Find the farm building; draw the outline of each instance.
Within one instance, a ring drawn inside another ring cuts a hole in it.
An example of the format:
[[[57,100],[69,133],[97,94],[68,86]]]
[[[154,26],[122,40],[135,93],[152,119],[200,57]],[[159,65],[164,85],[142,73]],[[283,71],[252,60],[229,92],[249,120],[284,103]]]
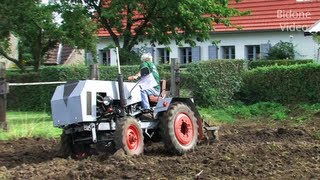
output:
[[[231,3],[231,7],[237,8],[242,11],[248,10],[252,11],[250,15],[241,17],[233,17],[230,21],[234,24],[242,27],[241,30],[219,24],[214,25],[215,31],[211,32],[211,38],[204,42],[198,42],[195,47],[191,47],[187,44],[179,47],[173,40],[169,45],[165,46],[160,44],[154,44],[153,46],[148,42],[143,42],[135,46],[133,50],[144,49],[153,55],[155,63],[165,63],[169,62],[171,58],[178,58],[182,64],[211,59],[235,59],[256,60],[265,57],[268,53],[270,47],[281,41],[286,42],[293,42],[296,52],[296,59],[315,59],[319,61],[319,46],[314,40],[312,36],[305,36],[304,32],[317,23],[320,19],[320,1],[310,0],[258,0],[244,0],[239,3]],[[106,47],[112,44],[112,40],[106,30],[100,29],[98,34],[99,38],[97,49],[99,56],[99,63],[107,65],[116,65],[116,52],[111,49],[105,50]],[[216,45],[212,44],[213,41],[218,42]]]

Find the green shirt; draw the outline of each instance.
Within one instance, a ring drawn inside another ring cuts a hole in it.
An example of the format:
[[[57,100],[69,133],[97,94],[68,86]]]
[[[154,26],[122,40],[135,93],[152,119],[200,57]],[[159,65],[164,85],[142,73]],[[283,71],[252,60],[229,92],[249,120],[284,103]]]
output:
[[[160,88],[160,77],[156,67],[153,63],[149,61],[147,61],[143,62],[140,66],[140,71],[143,68],[148,67],[150,71],[153,75],[158,85],[153,88],[157,89],[159,92]]]

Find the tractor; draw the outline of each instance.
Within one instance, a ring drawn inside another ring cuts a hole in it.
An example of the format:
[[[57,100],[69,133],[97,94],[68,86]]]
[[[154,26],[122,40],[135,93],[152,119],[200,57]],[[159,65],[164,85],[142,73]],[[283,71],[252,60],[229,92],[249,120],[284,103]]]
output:
[[[129,156],[142,154],[144,149],[144,144],[146,140],[155,141],[162,141],[166,149],[174,154],[181,155],[195,148],[199,142],[216,136],[218,128],[214,127],[210,127],[204,122],[191,98],[167,97],[163,94],[150,99],[152,110],[147,116],[142,110],[139,82],[135,83],[131,82],[123,82],[123,77],[120,70],[120,64],[118,59],[118,81],[83,80],[72,82],[57,86],[51,100],[52,117],[54,126],[64,129],[61,138],[61,150],[66,156],[77,157],[89,154],[93,146],[106,147],[111,146],[117,150],[122,149]],[[165,89],[166,81],[161,81],[162,89]]]

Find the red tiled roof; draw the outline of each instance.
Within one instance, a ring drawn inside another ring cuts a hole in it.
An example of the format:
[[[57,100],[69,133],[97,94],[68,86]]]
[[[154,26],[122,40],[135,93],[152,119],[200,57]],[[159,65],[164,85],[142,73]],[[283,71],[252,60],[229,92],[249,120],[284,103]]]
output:
[[[238,9],[241,11],[251,10],[251,15],[239,17],[235,17],[231,18],[231,23],[235,25],[239,26],[245,31],[251,31],[274,30],[281,30],[281,28],[294,27],[298,29],[300,25],[304,30],[312,25],[320,19],[320,0],[243,0],[239,3],[232,2],[229,6]],[[237,31],[237,28],[227,27],[222,24],[215,24],[214,26],[216,32],[228,32]],[[100,29],[98,33],[99,36],[109,36],[109,33],[103,29]]]
[[[240,17],[234,17],[230,19],[232,23],[242,27],[242,30],[250,31],[263,30],[280,30],[285,27],[292,25],[296,27],[303,26],[303,28],[307,28],[313,25],[316,21],[320,20],[320,0],[305,0],[301,2],[297,2],[297,0],[244,0],[239,3],[234,3],[230,6],[242,11],[245,10],[250,10],[252,15]],[[219,24],[214,27],[217,32],[232,31],[236,30],[236,28],[232,28]]]
[[[46,55],[46,59],[44,63],[44,64],[57,65],[59,64],[57,59],[58,55],[59,48],[59,44],[57,43],[54,48],[48,51]]]
[[[57,44],[54,48],[49,51],[48,51],[47,55],[46,60],[44,63],[44,64],[51,65],[58,65],[59,63],[64,65],[69,58],[71,54],[74,50],[74,49],[68,46],[64,45],[62,47],[60,54],[61,62],[58,62],[59,48],[59,44]]]

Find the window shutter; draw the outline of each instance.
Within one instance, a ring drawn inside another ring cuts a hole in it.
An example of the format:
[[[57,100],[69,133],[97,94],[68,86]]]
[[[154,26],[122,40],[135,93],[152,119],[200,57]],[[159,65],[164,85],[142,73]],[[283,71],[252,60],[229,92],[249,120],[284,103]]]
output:
[[[99,50],[99,55],[98,64],[103,64],[103,55],[104,51],[103,50]]]
[[[218,59],[218,47],[216,46],[208,46],[208,58],[211,59]]]
[[[260,47],[261,58],[263,58],[267,57],[271,47],[270,43],[265,43],[267,44],[261,44]]]
[[[199,46],[195,47],[194,46],[191,50],[192,54],[192,60],[195,62],[197,62],[201,60],[201,47]]]
[[[185,48],[179,48],[178,53],[179,60],[177,61],[180,61],[180,64],[183,64],[183,49]]]
[[[93,62],[93,56],[91,52],[87,52],[86,55],[86,60],[88,64],[92,64]],[[100,57],[99,56],[99,58],[100,58]]]

